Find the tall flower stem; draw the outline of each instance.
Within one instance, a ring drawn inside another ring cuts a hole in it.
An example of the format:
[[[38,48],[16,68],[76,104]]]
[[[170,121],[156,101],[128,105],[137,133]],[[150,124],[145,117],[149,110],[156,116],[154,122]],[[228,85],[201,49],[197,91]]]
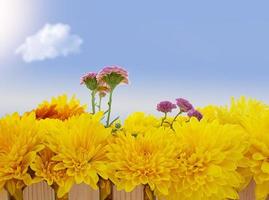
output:
[[[165,113],[165,115],[162,119],[161,126],[162,126],[164,122],[167,117],[167,113]]]
[[[95,96],[96,92],[93,90],[91,94],[91,99],[92,109],[92,113],[95,114]]]
[[[111,110],[112,106],[112,100],[113,90],[115,89],[111,89],[109,96],[108,107],[108,112],[106,124],[106,127],[109,127],[110,123]]]
[[[98,111],[101,111],[101,108],[102,98],[99,94],[99,102],[98,107]]]
[[[179,112],[174,118],[171,123],[171,129],[173,129],[173,125],[176,120],[181,113],[182,115],[182,111],[179,111]]]

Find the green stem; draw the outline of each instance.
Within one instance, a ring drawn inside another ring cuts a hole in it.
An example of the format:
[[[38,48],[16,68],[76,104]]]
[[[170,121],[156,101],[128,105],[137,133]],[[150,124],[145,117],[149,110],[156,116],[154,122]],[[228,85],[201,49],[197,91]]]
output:
[[[112,121],[109,125],[109,128],[112,124],[113,126],[113,123],[117,121],[119,118],[119,116],[117,117],[113,120]]]
[[[183,112],[181,111],[179,111],[179,112],[174,118],[171,123],[171,129],[173,129],[173,124],[176,120],[178,116]]]
[[[91,99],[92,109],[92,113],[95,114],[95,96],[96,92],[93,90],[91,94]]]
[[[162,120],[161,125],[162,126],[164,122],[167,117],[167,113],[165,113],[165,115]]]
[[[101,106],[102,98],[99,94],[99,100],[98,111],[101,111]]]
[[[110,123],[110,119],[112,104],[112,98],[113,90],[112,88],[109,95],[108,108],[108,112],[106,124],[106,127],[109,127]]]

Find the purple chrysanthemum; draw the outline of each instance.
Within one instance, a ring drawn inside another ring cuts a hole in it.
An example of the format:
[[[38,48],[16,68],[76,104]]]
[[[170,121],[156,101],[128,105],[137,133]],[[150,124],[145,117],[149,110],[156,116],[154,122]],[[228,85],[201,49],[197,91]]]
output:
[[[176,98],[176,103],[178,107],[179,107],[182,112],[187,112],[191,110],[192,108],[193,110],[193,107],[191,103],[187,100],[182,98],[178,98],[177,100]]]
[[[177,107],[176,106],[176,105],[172,103],[169,101],[163,101],[158,104],[157,105],[157,110],[161,112],[166,113],[170,112]]]
[[[188,111],[188,116],[191,117],[195,117],[200,121],[203,117],[203,115],[198,111],[194,109],[192,109]]]

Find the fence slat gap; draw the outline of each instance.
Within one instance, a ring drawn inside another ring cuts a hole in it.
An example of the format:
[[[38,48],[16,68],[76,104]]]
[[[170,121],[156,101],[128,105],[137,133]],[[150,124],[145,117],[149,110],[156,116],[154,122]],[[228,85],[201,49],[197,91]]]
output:
[[[55,194],[53,189],[46,184],[48,183],[43,182],[39,182],[41,183],[34,184],[25,188],[23,192],[23,200],[55,200]]]

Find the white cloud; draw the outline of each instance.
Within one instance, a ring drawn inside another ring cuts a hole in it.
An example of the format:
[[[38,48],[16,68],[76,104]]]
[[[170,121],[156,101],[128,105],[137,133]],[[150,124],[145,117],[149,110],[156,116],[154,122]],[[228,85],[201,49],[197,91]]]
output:
[[[51,59],[55,58],[59,56],[66,56],[70,54],[77,53],[80,51],[80,47],[83,41],[78,35],[72,35],[70,32],[71,29],[69,25],[60,23],[56,24],[47,24],[40,30],[35,34],[26,38],[25,42],[16,49],[15,53],[20,54],[25,62],[40,61],[47,59]]]

